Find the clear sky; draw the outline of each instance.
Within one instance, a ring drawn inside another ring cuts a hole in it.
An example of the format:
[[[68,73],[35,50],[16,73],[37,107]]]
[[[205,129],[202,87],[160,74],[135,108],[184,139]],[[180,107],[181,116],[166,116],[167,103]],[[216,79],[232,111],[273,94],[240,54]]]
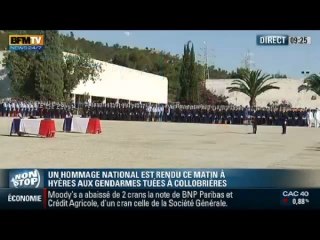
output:
[[[279,72],[293,78],[303,78],[301,71],[309,71],[312,73],[320,73],[320,31],[229,31],[216,31],[212,30],[204,31],[180,31],[176,30],[164,31],[152,31],[148,30],[130,31],[115,31],[103,30],[99,31],[91,30],[82,31],[74,30],[65,30],[60,33],[68,33],[73,32],[76,38],[81,37],[91,41],[100,41],[112,45],[116,43],[133,47],[143,48],[147,47],[162,51],[169,52],[174,55],[177,54],[182,55],[183,51],[183,45],[190,40],[194,43],[197,59],[204,62],[204,48],[206,42],[208,57],[208,63],[229,71],[234,70],[242,64],[244,57],[248,51],[251,53],[251,58],[253,62],[253,67],[261,69],[265,72],[273,74]],[[291,36],[309,36],[313,39],[311,45],[268,46],[256,46],[256,34],[285,34]]]

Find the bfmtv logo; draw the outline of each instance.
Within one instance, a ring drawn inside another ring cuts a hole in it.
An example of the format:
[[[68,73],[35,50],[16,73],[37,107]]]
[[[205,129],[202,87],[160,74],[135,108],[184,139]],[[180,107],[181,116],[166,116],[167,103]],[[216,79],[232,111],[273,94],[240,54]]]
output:
[[[41,182],[40,172],[36,169],[34,170],[32,170],[20,172],[14,174],[10,181],[15,188],[38,188]]]

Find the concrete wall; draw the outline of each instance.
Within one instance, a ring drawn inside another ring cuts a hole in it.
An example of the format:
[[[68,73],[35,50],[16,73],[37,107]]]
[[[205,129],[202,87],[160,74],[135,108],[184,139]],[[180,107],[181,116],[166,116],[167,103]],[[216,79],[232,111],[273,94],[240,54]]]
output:
[[[281,88],[278,90],[272,90],[268,91],[257,97],[257,106],[261,107],[265,107],[270,102],[275,101],[279,101],[279,104],[283,99],[291,103],[293,107],[300,108],[308,107],[309,108],[313,108],[320,107],[320,96],[316,96],[316,100],[311,100],[312,96],[317,95],[312,92],[305,92],[305,91],[298,93],[298,88],[303,82],[302,78],[301,80],[294,79],[271,79],[270,81],[278,82],[274,85]],[[206,88],[212,92],[214,92],[219,95],[229,96],[228,101],[233,104],[247,106],[245,105],[249,105],[249,97],[241,93],[229,93],[226,88],[230,86],[233,79],[211,79],[206,81]]]

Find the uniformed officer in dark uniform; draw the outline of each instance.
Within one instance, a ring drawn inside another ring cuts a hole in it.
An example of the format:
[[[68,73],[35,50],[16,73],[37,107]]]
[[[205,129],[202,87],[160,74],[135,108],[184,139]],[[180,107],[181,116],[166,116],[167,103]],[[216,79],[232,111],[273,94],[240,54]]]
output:
[[[242,106],[241,105],[239,112],[240,120],[239,118],[239,122],[241,125],[245,122],[243,122],[245,117],[244,110]]]
[[[286,132],[288,121],[287,113],[285,111],[282,116],[282,134],[286,134]]]
[[[210,107],[209,114],[209,123],[212,124],[214,119],[214,111],[212,107]]]
[[[4,103],[3,101],[0,105],[0,109],[2,110],[0,110],[2,118],[4,115]]]
[[[307,119],[307,110],[305,107],[305,109],[302,113],[302,117],[303,121],[301,122],[303,122],[303,126],[308,126]]]
[[[291,110],[287,111],[289,112],[284,112],[287,114],[288,118],[288,124],[289,126],[293,126],[294,124],[294,120],[293,111]]]
[[[233,117],[234,121],[233,119],[234,124],[240,124],[239,117],[239,113],[240,115],[239,111],[240,113],[239,108],[237,108],[234,110]]]
[[[254,114],[253,113],[252,118],[251,122],[252,121],[253,130],[253,134],[256,134],[257,130],[257,118],[256,114]]]

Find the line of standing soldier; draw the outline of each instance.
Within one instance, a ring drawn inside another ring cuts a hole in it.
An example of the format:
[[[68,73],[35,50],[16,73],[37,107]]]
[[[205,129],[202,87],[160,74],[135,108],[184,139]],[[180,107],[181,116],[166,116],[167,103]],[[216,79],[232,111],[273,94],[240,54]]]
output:
[[[106,103],[108,104],[93,103],[90,107],[88,104],[79,106],[81,110],[83,117],[97,117],[103,120],[111,120],[134,121],[163,121],[164,110],[164,106],[156,105],[137,104],[133,104],[121,103],[123,104],[115,103]]]
[[[168,105],[164,106],[158,105],[136,104],[97,104],[90,106],[85,106],[83,111],[85,116],[98,117],[103,120],[150,121],[181,122],[191,123],[226,124],[246,124],[250,117],[255,114],[257,125],[273,125],[282,126],[284,116],[288,126],[307,126],[307,112],[305,108],[303,111],[285,110],[281,111],[264,108],[265,109],[258,109],[255,111],[248,108],[234,107],[229,108],[225,106],[221,107],[211,106],[203,106],[197,105],[193,106],[185,105]]]
[[[0,104],[0,112],[2,116],[16,116],[19,112],[23,117],[36,116],[50,118],[64,118],[68,113],[77,114],[76,110],[80,110],[82,116],[87,117],[97,117],[103,120],[145,121],[185,122],[190,123],[225,124],[246,124],[250,117],[255,114],[257,125],[274,125],[281,126],[283,123],[283,118],[286,117],[286,126],[307,126],[307,110],[297,111],[291,110],[285,111],[281,111],[273,109],[263,108],[254,111],[247,107],[210,106],[198,105],[151,105],[147,104],[109,103],[105,104],[97,103],[93,103],[90,107],[88,103],[75,106],[61,103],[52,103],[32,102],[20,104],[4,102]]]
[[[288,121],[289,117],[287,112],[285,111],[279,115],[279,121],[281,122],[282,130],[282,134],[286,134],[287,124],[288,126]],[[253,134],[255,134],[257,133],[258,123],[258,115],[256,111],[254,111],[252,115],[248,117],[248,121],[252,121],[251,122],[253,129]]]
[[[68,105],[61,103],[53,103],[33,101],[27,102],[21,102],[11,101],[7,102],[3,101],[5,102],[0,103],[0,113],[2,117],[17,117],[19,114],[23,117],[39,116],[41,118],[64,118],[68,113],[73,111],[74,107],[73,105]]]

